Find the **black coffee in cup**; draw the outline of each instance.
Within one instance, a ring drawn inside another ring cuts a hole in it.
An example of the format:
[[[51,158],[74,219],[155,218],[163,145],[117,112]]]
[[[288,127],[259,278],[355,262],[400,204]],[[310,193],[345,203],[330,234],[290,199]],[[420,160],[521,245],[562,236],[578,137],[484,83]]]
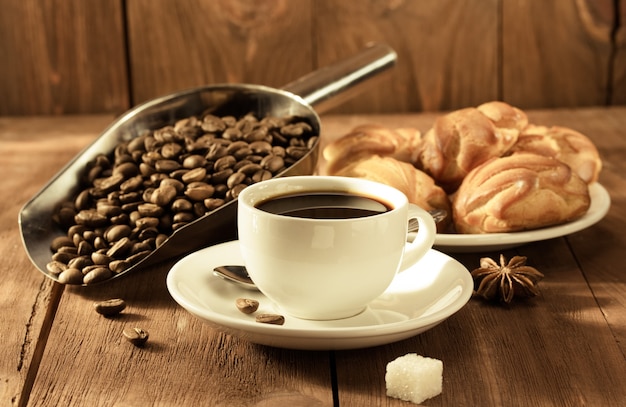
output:
[[[390,205],[373,198],[348,192],[334,191],[325,191],[321,192],[308,192],[300,194],[291,194],[276,196],[255,205],[258,209],[271,213],[300,218],[325,219],[342,219],[368,217],[386,212],[392,209]]]

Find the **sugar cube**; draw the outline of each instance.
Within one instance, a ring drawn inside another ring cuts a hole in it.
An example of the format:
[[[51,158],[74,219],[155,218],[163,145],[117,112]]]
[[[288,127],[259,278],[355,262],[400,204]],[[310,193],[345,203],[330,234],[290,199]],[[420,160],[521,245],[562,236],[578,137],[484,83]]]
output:
[[[443,369],[443,365],[442,361],[435,359],[421,356],[414,353],[412,353],[399,357],[387,364],[385,379],[386,384],[387,396],[418,404],[427,399],[437,396],[442,393]]]

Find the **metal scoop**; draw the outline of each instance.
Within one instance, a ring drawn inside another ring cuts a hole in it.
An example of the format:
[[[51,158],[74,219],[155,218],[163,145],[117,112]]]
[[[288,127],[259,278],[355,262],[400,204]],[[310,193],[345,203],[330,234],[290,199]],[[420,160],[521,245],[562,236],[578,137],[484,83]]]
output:
[[[339,103],[359,90],[361,84],[395,65],[397,55],[391,48],[383,44],[373,44],[354,56],[309,74],[279,89],[259,85],[239,84],[224,84],[194,88],[151,100],[132,109],[113,122],[93,143],[80,153],[49,181],[21,210],[18,218],[23,243],[27,253],[34,265],[47,276],[55,280],[56,276],[47,271],[46,266],[51,260],[50,244],[54,238],[66,233],[52,221],[60,202],[74,199],[80,188],[79,180],[88,163],[100,154],[110,154],[119,143],[135,138],[146,130],[153,130],[172,124],[178,120],[210,111],[212,114],[240,116],[251,113],[260,118],[267,116],[299,116],[310,123],[316,135],[320,135],[320,119],[313,106],[320,112]],[[112,278],[209,246],[236,238],[236,199],[177,230],[158,248],[140,262]],[[319,152],[319,140],[305,156],[277,176],[304,175],[314,174]]]

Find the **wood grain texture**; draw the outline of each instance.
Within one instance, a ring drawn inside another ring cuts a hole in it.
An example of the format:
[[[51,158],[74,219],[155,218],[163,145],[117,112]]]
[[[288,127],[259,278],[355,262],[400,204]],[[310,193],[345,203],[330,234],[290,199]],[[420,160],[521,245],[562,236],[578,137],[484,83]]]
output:
[[[3,260],[0,294],[0,308],[9,311],[0,313],[0,405],[24,405],[23,393],[28,394],[34,380],[57,304],[63,290],[39,273],[30,262],[22,246],[17,219],[21,207],[46,183],[49,178],[72,158],[76,150],[87,144],[109,121],[110,117],[86,117],[38,118],[18,119],[0,118],[0,150],[2,154],[2,176],[0,180],[0,190],[4,191],[0,204],[0,256]],[[72,147],[64,150],[64,144]]]
[[[73,156],[103,130],[113,116],[0,118],[0,150],[5,158],[0,163],[0,190],[10,191],[0,203],[0,255],[4,260],[0,305],[11,311],[0,314],[3,341],[0,345],[0,404],[17,406],[96,405],[221,405],[225,406],[318,405],[364,405],[403,406],[407,403],[385,397],[385,364],[399,356],[413,352],[444,361],[444,393],[424,403],[430,406],[621,405],[626,398],[626,298],[622,248],[626,243],[625,197],[626,107],[528,111],[531,123],[572,127],[588,135],[598,146],[605,165],[599,181],[610,191],[613,202],[607,217],[589,228],[569,236],[531,244],[503,252],[508,257],[517,254],[528,256],[528,263],[544,273],[539,297],[504,307],[472,299],[462,310],[431,330],[407,340],[368,349],[330,352],[302,352],[257,346],[225,334],[201,322],[172,301],[164,282],[172,261],[97,287],[61,287],[45,280],[29,262],[21,246],[16,218],[20,207]],[[413,115],[324,115],[322,141],[328,143],[360,124],[377,123],[390,127],[411,126],[425,131],[432,125],[437,113]],[[125,298],[129,307],[117,318],[105,318],[93,312],[92,302],[115,297]],[[136,325],[150,332],[147,347],[135,348],[122,337],[122,330]],[[453,255],[470,270],[476,267],[481,256],[497,256],[499,252]]]
[[[502,100],[522,108],[541,108],[603,105],[607,102],[612,49],[611,34],[613,19],[612,0],[603,0],[595,3],[583,1],[539,2],[516,0],[502,2]],[[608,17],[596,11],[600,9],[610,13]]]
[[[618,0],[618,13],[616,16],[616,25],[614,35],[615,52],[613,61],[611,98],[610,103],[613,105],[626,105],[626,0]]]
[[[133,83],[132,90],[135,103],[187,88],[222,83],[249,83],[280,87],[312,70],[311,15],[311,0],[275,0],[269,1],[231,0],[165,0],[157,2],[149,0],[132,0],[127,2],[128,8],[130,59]]]
[[[205,324],[178,306],[168,294],[164,280],[173,262],[120,279],[107,286],[67,289],[59,306],[44,358],[31,397],[34,405],[68,405],[77,400],[92,405],[220,405],[228,406],[253,405],[276,400],[311,405],[328,406],[332,404],[329,354],[307,353],[262,347],[225,335]],[[95,313],[92,306],[93,302],[110,298],[124,298],[129,306],[117,318],[104,318]],[[136,348],[123,338],[122,330],[135,326],[147,330],[150,336],[145,348]],[[64,369],[63,381],[59,381],[58,369]]]
[[[18,0],[4,0],[0,17],[0,54],[2,58],[0,65],[0,115],[70,114],[77,113],[110,112],[120,113],[128,108],[128,83],[126,75],[125,45],[120,1],[85,2],[80,0],[56,1]]]
[[[612,205],[605,219],[594,227],[569,236],[568,241],[593,292],[614,335],[617,339],[623,354],[626,354],[626,313],[622,310],[626,301],[624,297],[626,282],[622,260],[612,260],[623,258],[623,249],[626,245],[626,239],[622,232],[626,227],[626,211],[620,207],[626,200],[626,163],[623,157],[626,153],[626,115],[622,108],[598,109],[580,111],[575,109],[563,109],[558,113],[563,125],[569,125],[588,135],[598,147],[603,161],[603,170],[598,181],[610,191]],[[543,113],[535,113],[530,117],[537,122],[544,123],[551,121],[551,115]]]
[[[621,288],[626,282],[621,261],[625,238],[621,232],[626,228],[626,219],[621,208],[626,182],[623,178],[624,166],[626,117],[623,108],[529,112],[531,123],[572,127],[588,135],[598,146],[604,161],[600,182],[610,190],[614,203],[607,217],[592,227],[567,237],[527,245],[503,252],[509,258],[516,254],[527,256],[529,264],[544,272],[545,277],[540,284],[541,296],[530,301],[514,303],[511,307],[492,306],[474,298],[466,307],[434,329],[413,338],[384,347],[336,353],[336,360],[340,405],[367,405],[373,396],[382,398],[385,393],[384,373],[387,362],[407,353],[415,353],[440,359],[444,364],[444,393],[426,403],[433,406],[462,405],[472,406],[573,405],[621,405],[626,398],[626,381],[615,371],[626,372],[624,292]],[[330,140],[360,124],[377,123],[387,126],[410,125],[423,131],[430,126],[435,116],[365,116],[353,115],[341,121],[325,118],[325,128]],[[470,270],[479,266],[479,258],[487,255],[496,259],[500,252],[453,255]],[[378,405],[401,406],[404,402],[387,398]],[[592,357],[587,360],[577,356],[583,353]],[[585,383],[577,383],[580,377],[585,377]]]
[[[433,2],[426,0],[402,1],[379,1],[339,2],[329,0],[315,2],[315,30],[319,65],[323,65],[349,51],[354,52],[370,41],[386,42],[398,52],[398,63],[391,80],[379,85],[373,90],[335,110],[342,113],[370,112],[385,113],[412,111],[433,111],[463,107],[498,98],[497,67],[498,23],[498,2],[493,0],[479,2],[450,0]]]
[[[626,104],[626,0],[566,0],[555,2],[511,0],[368,0],[353,2],[330,0],[116,0],[89,2],[78,0],[4,0],[0,21],[0,115],[99,113],[120,113],[143,101],[188,88],[220,83],[252,83],[278,87],[355,52],[371,41],[387,42],[399,53],[398,65],[389,79],[376,83],[360,96],[334,109],[333,113],[396,113],[452,110],[499,98],[522,108],[546,108]]]

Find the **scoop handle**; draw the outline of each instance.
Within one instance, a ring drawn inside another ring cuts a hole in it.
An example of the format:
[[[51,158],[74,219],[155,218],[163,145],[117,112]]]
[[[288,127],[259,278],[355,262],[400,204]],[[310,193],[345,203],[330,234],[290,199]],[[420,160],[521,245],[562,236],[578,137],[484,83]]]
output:
[[[316,109],[318,113],[329,110],[359,92],[364,84],[374,77],[381,77],[379,74],[395,66],[397,58],[396,52],[386,44],[372,43],[363,50],[352,56],[312,72],[282,87],[282,89],[299,96]]]

